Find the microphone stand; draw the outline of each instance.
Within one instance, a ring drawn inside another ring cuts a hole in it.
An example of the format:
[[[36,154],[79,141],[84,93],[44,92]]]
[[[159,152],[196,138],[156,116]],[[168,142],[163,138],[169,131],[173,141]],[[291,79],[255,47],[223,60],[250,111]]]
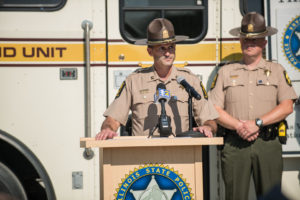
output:
[[[157,125],[151,130],[148,136],[148,138],[152,136],[153,136],[154,131],[159,127],[160,137],[167,137],[171,135],[171,134],[175,135],[172,133],[172,129],[170,124],[171,120],[171,118],[170,117],[166,115],[165,106],[165,101],[160,101],[161,105],[161,115],[159,117]]]
[[[189,91],[188,106],[188,110],[189,124],[189,131],[192,131],[193,129],[192,125],[193,127],[192,114],[192,97],[190,92]]]
[[[187,131],[176,135],[176,137],[205,137],[205,135],[204,134],[199,132],[193,131],[193,120],[192,103],[192,99],[193,97],[191,93],[191,90],[188,90],[189,97],[188,100],[188,110],[189,126],[189,130]]]

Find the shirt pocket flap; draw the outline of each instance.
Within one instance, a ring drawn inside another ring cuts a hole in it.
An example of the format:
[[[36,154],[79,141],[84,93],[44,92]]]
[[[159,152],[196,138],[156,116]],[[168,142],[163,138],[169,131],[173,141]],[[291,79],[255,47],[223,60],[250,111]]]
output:
[[[187,102],[189,97],[187,92],[184,90],[183,90],[179,92],[174,95],[172,95],[171,100],[172,101],[178,101],[182,103]]]
[[[269,85],[276,86],[277,88],[278,84],[278,80],[274,77],[268,77],[264,75],[265,76],[258,76],[256,80],[256,84],[259,85],[265,85],[267,86]]]
[[[228,77],[230,78],[225,79],[224,82],[224,88],[232,87],[237,86],[244,86],[245,84],[245,78],[244,78],[240,75],[236,74],[232,74]]]
[[[133,105],[136,104],[152,103],[154,103],[154,93],[153,95],[149,94],[145,94],[143,95],[139,95],[133,98]]]

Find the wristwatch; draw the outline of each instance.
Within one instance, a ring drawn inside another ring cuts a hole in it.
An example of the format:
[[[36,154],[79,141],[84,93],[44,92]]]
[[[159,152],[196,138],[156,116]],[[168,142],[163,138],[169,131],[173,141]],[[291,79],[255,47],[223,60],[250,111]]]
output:
[[[255,123],[260,129],[263,125],[263,120],[259,118],[257,118],[255,119]]]

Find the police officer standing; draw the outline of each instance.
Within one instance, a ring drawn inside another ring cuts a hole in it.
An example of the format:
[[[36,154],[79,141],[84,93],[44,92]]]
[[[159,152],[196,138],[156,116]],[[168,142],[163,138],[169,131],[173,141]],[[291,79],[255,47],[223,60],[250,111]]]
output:
[[[263,50],[267,43],[265,37],[276,33],[277,29],[265,26],[265,21],[263,16],[254,12],[250,12],[243,17],[240,27],[230,30],[231,34],[239,37],[243,56],[240,62],[223,66],[218,72],[212,84],[209,96],[220,116],[216,121],[225,128],[224,135],[224,146],[221,159],[222,167],[222,173],[225,184],[226,200],[244,200],[248,198],[249,185],[252,172],[257,196],[260,196],[265,194],[276,185],[280,185],[283,167],[282,152],[281,142],[285,141],[278,137],[280,126],[284,125],[283,121],[293,110],[293,103],[297,96],[293,88],[290,80],[285,70],[280,64],[269,62],[263,59]]]
[[[183,77],[202,96],[201,100],[193,99],[193,110],[194,118],[198,126],[194,130],[202,133],[211,138],[216,129],[216,124],[214,120],[219,116],[213,105],[207,99],[207,95],[203,86],[198,77],[185,68],[178,68],[173,65],[175,58],[176,42],[182,41],[188,38],[187,36],[175,36],[173,25],[169,20],[163,18],[159,18],[154,20],[148,25],[147,32],[147,39],[137,41],[136,44],[143,45],[148,45],[147,50],[149,55],[153,57],[154,63],[152,67],[146,68],[140,68],[128,76],[120,88],[114,100],[105,112],[104,115],[106,118],[102,125],[101,130],[95,137],[101,140],[111,138],[118,135],[116,132],[121,124],[125,125],[128,118],[128,114],[131,109],[132,113],[132,135],[148,135],[154,130],[154,136],[159,131],[154,129],[157,125],[161,108],[160,104],[154,102],[154,95],[157,90],[157,85],[161,83],[165,85],[166,90],[170,91],[171,99],[165,103],[166,114],[170,116],[171,122],[172,133],[176,134],[188,131],[189,127],[188,102],[189,95],[181,85],[177,83],[177,77]]]

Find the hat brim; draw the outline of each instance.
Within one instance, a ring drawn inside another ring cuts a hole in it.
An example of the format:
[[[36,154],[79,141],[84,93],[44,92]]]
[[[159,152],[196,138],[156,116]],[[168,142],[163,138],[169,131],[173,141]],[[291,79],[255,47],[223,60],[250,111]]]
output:
[[[239,27],[235,28],[234,28],[229,31],[230,34],[234,36],[236,36],[242,38],[261,38],[273,35],[277,33],[279,31],[275,28],[271,27],[266,27],[266,31],[260,34],[261,33],[252,33],[248,34],[244,33],[241,32],[241,28]]]
[[[189,38],[188,36],[182,36],[178,35],[180,36],[175,36],[174,40],[166,40],[156,41],[155,43],[153,42],[149,42],[148,39],[143,39],[135,41],[135,44],[138,45],[157,45],[171,43],[176,43],[182,41],[183,41]]]

